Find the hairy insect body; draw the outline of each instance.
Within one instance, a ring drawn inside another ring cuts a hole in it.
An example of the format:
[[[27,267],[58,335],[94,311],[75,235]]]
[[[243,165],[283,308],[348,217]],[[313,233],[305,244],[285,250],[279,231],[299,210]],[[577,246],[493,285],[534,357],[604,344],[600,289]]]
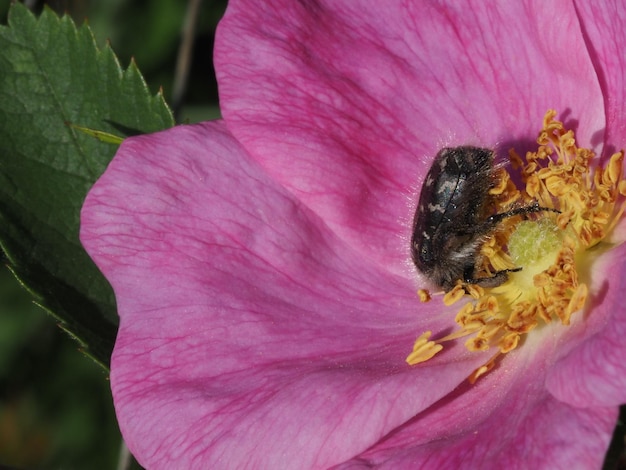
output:
[[[550,210],[534,205],[517,208],[502,214],[490,214],[492,198],[489,192],[497,182],[494,167],[494,153],[489,149],[464,146],[443,149],[438,153],[422,187],[419,203],[415,214],[411,246],[412,258],[417,268],[435,284],[447,291],[453,288],[459,279],[468,284],[477,284],[487,287],[494,287],[503,283],[508,277],[507,273],[518,269],[498,271],[488,276],[476,277],[482,261],[480,250],[486,238],[504,218],[527,213]]]

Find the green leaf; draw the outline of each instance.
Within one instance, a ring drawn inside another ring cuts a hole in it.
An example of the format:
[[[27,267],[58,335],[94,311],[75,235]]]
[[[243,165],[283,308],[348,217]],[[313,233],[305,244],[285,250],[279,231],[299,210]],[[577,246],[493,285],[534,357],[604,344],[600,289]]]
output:
[[[111,288],[82,248],[78,238],[80,211],[85,195],[113,157],[117,146],[96,139],[78,130],[75,125],[115,135],[158,131],[173,125],[173,118],[161,95],[151,96],[141,75],[133,63],[124,72],[109,46],[98,50],[91,32],[85,24],[77,29],[69,17],[59,18],[47,7],[38,19],[18,2],[9,11],[8,26],[0,26],[0,244],[8,257],[11,268],[21,281],[36,297],[38,302],[58,319],[62,327],[79,340],[86,353],[107,367],[114,342],[118,320]]]

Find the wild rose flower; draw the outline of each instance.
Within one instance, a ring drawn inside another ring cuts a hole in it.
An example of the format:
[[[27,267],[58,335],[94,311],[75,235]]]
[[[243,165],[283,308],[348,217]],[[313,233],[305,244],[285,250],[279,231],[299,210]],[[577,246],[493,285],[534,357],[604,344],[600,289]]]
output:
[[[583,310],[572,314],[570,327],[557,322],[537,326],[490,371],[472,385],[466,378],[492,358],[494,349],[469,351],[461,341],[449,341],[433,358],[411,367],[404,362],[417,335],[428,330],[439,337],[453,332],[458,305],[446,306],[438,299],[420,304],[416,290],[427,285],[411,264],[409,242],[419,189],[437,151],[444,146],[472,145],[493,148],[502,156],[512,147],[520,156],[531,150],[546,109],[556,109],[575,132],[578,147],[592,149],[603,166],[626,141],[624,110],[624,7],[572,2],[522,2],[435,5],[429,2],[257,2],[232,0],[217,34],[215,57],[224,121],[179,127],[158,134],[128,139],[88,196],[82,214],[82,242],[115,289],[121,323],[112,362],[111,384],[121,430],[133,454],[148,468],[478,468],[597,468],[603,459],[621,403],[626,401],[624,280],[625,234],[618,214],[602,249],[584,251],[576,272],[587,287]]]

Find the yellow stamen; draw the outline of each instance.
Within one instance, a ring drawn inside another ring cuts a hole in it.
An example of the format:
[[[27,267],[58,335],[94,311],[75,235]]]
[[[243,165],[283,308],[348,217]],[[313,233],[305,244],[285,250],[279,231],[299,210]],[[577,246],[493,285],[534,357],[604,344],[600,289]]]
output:
[[[465,292],[462,285],[459,283],[450,291],[444,295],[443,303],[447,306],[452,305],[458,301],[464,296]]]
[[[434,342],[429,340],[432,333],[428,331],[424,333],[415,341],[412,353],[407,358],[407,362],[414,364],[424,362],[430,359],[441,350],[443,349],[443,346]]]
[[[443,348],[442,343],[464,337],[467,349],[471,351],[487,351],[494,348],[498,351],[483,365],[469,375],[471,384],[491,370],[501,356],[521,346],[524,335],[555,320],[565,326],[569,325],[574,314],[584,308],[588,293],[587,279],[582,279],[579,271],[581,263],[590,261],[594,255],[589,249],[601,243],[618,224],[626,208],[626,180],[623,173],[624,155],[621,151],[612,155],[605,167],[597,165],[593,150],[577,147],[574,132],[565,129],[562,123],[555,119],[556,112],[550,109],[544,117],[543,128],[537,140],[538,149],[522,158],[513,150],[509,151],[510,168],[520,174],[514,178],[503,168],[498,170],[498,180],[490,192],[494,200],[494,213],[504,213],[512,208],[537,203],[545,209],[556,209],[559,213],[546,211],[527,216],[510,217],[503,221],[493,235],[487,238],[481,248],[483,260],[482,270],[487,273],[517,268],[522,270],[510,273],[507,282],[493,289],[459,283],[443,297],[443,305],[450,306],[459,302],[469,294],[470,300],[461,306],[454,320],[459,329],[433,342],[430,331],[420,336],[407,360],[410,365],[428,360]],[[522,181],[523,187],[518,189],[512,181]]]
[[[420,300],[420,302],[425,303],[430,301],[431,300],[431,296],[429,291],[425,289],[419,289],[418,292],[418,296]]]

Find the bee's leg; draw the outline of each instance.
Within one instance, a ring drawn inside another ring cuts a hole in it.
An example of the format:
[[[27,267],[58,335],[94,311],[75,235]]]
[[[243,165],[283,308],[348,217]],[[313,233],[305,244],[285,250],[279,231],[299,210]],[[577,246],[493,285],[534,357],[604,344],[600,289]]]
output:
[[[491,232],[496,225],[506,218],[515,216],[546,211],[558,213],[562,213],[559,210],[540,206],[536,201],[528,206],[518,207],[502,213],[495,214],[487,218],[474,232],[474,234],[487,234]],[[480,286],[489,288],[496,287],[504,283],[508,278],[508,273],[522,271],[521,267],[497,271],[492,276],[486,277],[475,277],[476,266],[470,265],[465,267],[464,272],[464,282],[467,284],[475,284]]]
[[[509,272],[517,272],[523,269],[520,267],[514,268],[497,271],[490,277],[480,277],[478,278],[474,277],[474,268],[472,267],[471,269],[467,268],[464,273],[464,282],[467,284],[475,284],[484,287],[491,288],[496,287],[502,284],[507,281]]]
[[[537,201],[527,206],[520,207],[512,209],[506,212],[495,214],[487,218],[485,222],[485,227],[492,227],[496,225],[504,219],[518,215],[547,211],[558,213],[562,213],[558,210],[553,208],[541,207]]]

